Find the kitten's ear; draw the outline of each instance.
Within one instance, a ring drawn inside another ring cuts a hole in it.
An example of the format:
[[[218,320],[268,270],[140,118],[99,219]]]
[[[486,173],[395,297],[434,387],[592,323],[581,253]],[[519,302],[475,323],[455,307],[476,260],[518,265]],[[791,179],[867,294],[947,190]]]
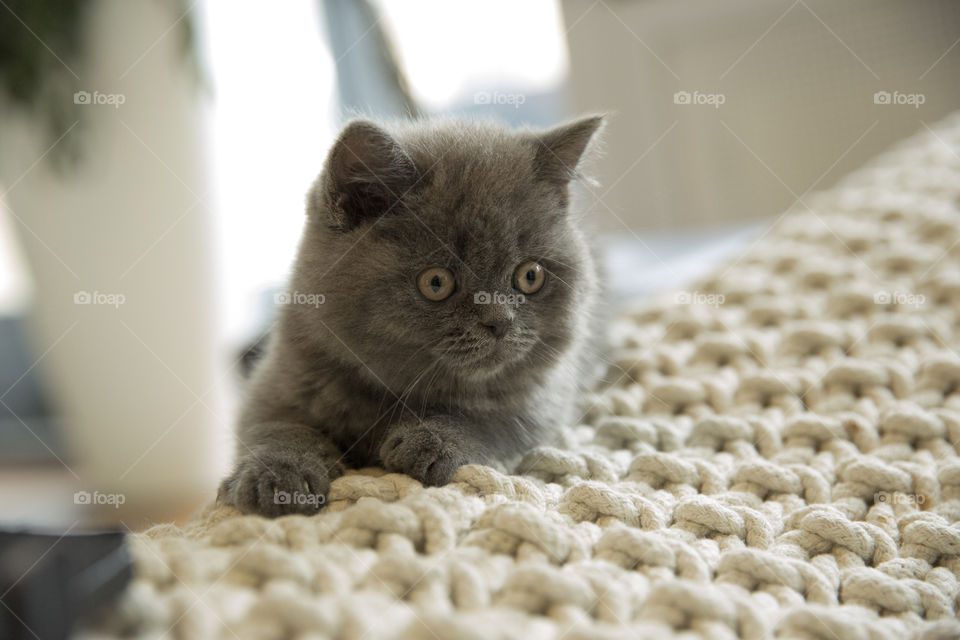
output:
[[[333,146],[328,156],[324,173],[309,197],[308,210],[311,215],[317,213],[316,209],[322,208],[330,218],[329,222],[335,229],[348,230],[372,220],[396,208],[402,195],[417,181],[417,170],[412,160],[392,136],[372,122],[364,120],[354,120],[346,126]]]
[[[564,185],[573,179],[579,177],[578,166],[591,140],[603,124],[604,118],[601,114],[587,117],[555,127],[535,136],[536,144],[536,153],[534,163],[534,168],[538,176],[545,180]]]

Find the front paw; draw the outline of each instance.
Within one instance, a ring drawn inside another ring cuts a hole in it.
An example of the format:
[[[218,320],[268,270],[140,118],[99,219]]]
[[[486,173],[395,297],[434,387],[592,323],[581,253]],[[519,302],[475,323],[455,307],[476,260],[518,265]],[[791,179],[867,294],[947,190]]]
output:
[[[240,459],[234,472],[223,481],[218,492],[218,501],[235,507],[245,513],[252,513],[270,517],[292,514],[312,515],[318,512],[325,502],[330,483],[330,475],[322,460],[267,452],[249,453]]]
[[[404,473],[428,486],[440,486],[450,482],[458,469],[469,461],[463,446],[454,438],[424,424],[395,427],[380,447],[379,454],[384,466],[388,471]]]

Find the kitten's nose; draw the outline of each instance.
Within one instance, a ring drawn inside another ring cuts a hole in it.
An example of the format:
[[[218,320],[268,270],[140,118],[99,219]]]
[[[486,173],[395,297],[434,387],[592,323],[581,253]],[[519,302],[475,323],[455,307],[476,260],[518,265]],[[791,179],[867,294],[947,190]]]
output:
[[[478,316],[479,323],[496,338],[502,338],[508,331],[513,321],[514,313],[508,306],[497,302],[490,302],[485,304],[480,304],[478,308],[479,313]]]
[[[510,324],[509,320],[505,319],[496,319],[492,320],[489,320],[482,323],[485,328],[496,338],[500,338],[504,336]]]
[[[479,293],[475,297],[478,301],[476,308],[478,313],[478,320],[480,325],[490,332],[491,335],[498,339],[503,337],[508,331],[514,319],[514,311],[510,306],[495,299],[491,299],[490,294],[486,294],[485,300]]]

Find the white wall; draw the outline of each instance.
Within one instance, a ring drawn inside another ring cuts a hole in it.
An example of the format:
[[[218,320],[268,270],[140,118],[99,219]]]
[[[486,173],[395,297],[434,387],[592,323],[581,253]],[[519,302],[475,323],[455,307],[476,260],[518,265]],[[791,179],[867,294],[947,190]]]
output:
[[[664,0],[587,2],[564,0],[562,4],[571,54],[571,91],[577,109],[612,111],[607,154],[600,163],[597,213],[607,232],[692,227],[778,214],[800,200],[809,189],[825,188],[883,148],[960,107],[960,4],[944,0],[905,3],[894,0],[776,0]],[[923,106],[873,104],[875,91],[923,94]],[[675,91],[721,95],[724,102],[719,106],[673,103]]]

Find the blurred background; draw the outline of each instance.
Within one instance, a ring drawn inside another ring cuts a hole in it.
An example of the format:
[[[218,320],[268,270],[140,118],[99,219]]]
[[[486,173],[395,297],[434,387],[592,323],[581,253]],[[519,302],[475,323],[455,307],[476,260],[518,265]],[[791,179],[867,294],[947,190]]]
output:
[[[497,119],[513,125],[548,126],[583,112],[607,112],[606,151],[592,168],[598,183],[586,199],[590,219],[601,234],[616,303],[625,304],[677,287],[757,242],[784,211],[805,207],[809,192],[828,187],[891,143],[931,125],[960,105],[960,4],[947,0],[727,0],[455,0],[287,0],[283,2],[208,0],[2,0],[0,15],[0,514],[5,522],[77,528],[103,522],[134,528],[169,518],[181,519],[212,498],[232,452],[230,432],[244,350],[270,326],[275,292],[284,284],[303,222],[303,198],[341,124],[355,113],[388,118],[444,114]]]

